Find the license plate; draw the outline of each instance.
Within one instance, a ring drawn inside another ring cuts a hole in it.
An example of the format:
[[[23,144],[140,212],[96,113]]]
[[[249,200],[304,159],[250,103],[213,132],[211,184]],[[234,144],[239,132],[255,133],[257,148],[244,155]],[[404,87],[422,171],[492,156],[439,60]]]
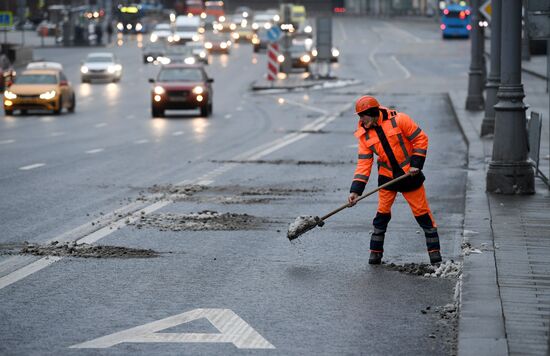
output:
[[[170,101],[175,102],[183,102],[187,101],[187,97],[185,96],[170,96],[169,99]]]

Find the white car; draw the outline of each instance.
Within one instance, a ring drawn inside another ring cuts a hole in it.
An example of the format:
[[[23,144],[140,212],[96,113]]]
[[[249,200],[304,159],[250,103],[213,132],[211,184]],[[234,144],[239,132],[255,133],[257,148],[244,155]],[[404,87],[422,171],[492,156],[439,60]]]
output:
[[[174,41],[174,37],[172,29],[170,25],[171,24],[164,23],[160,23],[155,26],[150,36],[150,42],[165,41],[172,42]]]
[[[102,79],[117,82],[121,79],[122,71],[122,67],[114,54],[106,52],[100,52],[96,53],[90,53],[82,64],[80,69],[82,82],[89,82],[93,79]]]

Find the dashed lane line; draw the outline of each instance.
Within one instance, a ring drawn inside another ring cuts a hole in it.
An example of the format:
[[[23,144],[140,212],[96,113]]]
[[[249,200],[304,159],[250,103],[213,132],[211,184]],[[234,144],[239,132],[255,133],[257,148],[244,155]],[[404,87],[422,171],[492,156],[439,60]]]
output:
[[[105,150],[102,148],[98,148],[96,149],[92,149],[84,152],[87,154],[94,154],[99,153]]]
[[[2,145],[14,143],[16,141],[13,139],[8,139],[6,140],[1,140],[0,143]]]
[[[60,132],[55,132],[51,133],[51,136],[54,137],[65,135],[67,133],[63,132],[59,131]]]
[[[133,143],[137,144],[144,144],[149,142],[149,140],[147,139],[140,139],[142,140],[138,140]]]
[[[184,132],[182,131],[175,131],[177,132],[173,132],[172,135],[175,136],[180,136],[184,134]]]
[[[246,152],[234,158],[234,160],[250,159],[251,160],[260,158],[276,151],[310,135],[309,131],[320,130],[334,120],[351,107],[351,104],[347,104],[330,116],[324,115],[306,125],[300,130],[305,132],[292,133]],[[77,244],[86,243],[90,244],[94,243],[115,231],[129,224],[138,220],[142,215],[151,213],[172,203],[170,200],[162,200],[144,207],[128,216],[119,217],[122,215],[115,212],[107,214],[113,218],[99,229],[92,232],[81,238],[76,240]],[[30,264],[16,270],[0,278],[0,289],[10,285],[62,259],[62,257],[44,257]],[[217,177],[238,166],[236,163],[228,163],[194,180],[195,184],[208,185],[212,184]],[[50,240],[66,241],[70,239],[70,231],[56,238]],[[192,184],[193,181],[185,180],[176,184],[180,185],[187,184]],[[123,210],[128,207],[123,207],[118,210]],[[134,205],[136,203],[131,203],[127,206]]]
[[[46,165],[45,163],[35,163],[37,164],[26,165],[28,166],[19,167],[19,170],[31,170],[37,168],[42,167]]]
[[[288,104],[298,106],[308,110],[320,113],[326,116],[329,112],[326,110],[322,109],[309,105],[295,101],[287,99],[279,100],[283,98],[279,98],[277,103],[284,104]]]
[[[105,126],[108,124],[106,123],[102,122],[104,123],[99,123],[95,125],[96,128],[100,128]]]

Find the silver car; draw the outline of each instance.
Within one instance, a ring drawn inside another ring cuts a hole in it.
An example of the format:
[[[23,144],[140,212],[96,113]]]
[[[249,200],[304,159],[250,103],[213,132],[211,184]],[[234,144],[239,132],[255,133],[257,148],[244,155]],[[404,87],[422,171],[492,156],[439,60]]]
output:
[[[80,69],[82,82],[89,82],[94,79],[108,80],[114,82],[120,81],[122,73],[122,66],[114,54],[106,52],[100,52],[96,53],[90,53],[87,57],[85,61],[83,61]]]

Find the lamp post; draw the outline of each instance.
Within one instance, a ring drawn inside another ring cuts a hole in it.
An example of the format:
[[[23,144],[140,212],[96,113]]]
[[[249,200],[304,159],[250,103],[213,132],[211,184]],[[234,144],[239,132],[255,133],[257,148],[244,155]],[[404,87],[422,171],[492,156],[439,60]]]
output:
[[[477,111],[482,110],[484,106],[483,91],[483,74],[482,70],[483,60],[483,34],[479,24],[480,17],[479,6],[479,0],[472,0],[471,3],[472,10],[471,21],[472,25],[471,40],[471,62],[469,70],[468,93],[466,101],[466,109],[472,111]]]
[[[497,102],[497,94],[500,82],[501,41],[501,16],[502,0],[492,0],[491,3],[492,10],[491,19],[491,41],[490,72],[486,86],[485,116],[482,122],[481,131],[481,136],[483,136],[494,133],[495,117],[495,111],[494,107]]]
[[[521,21],[522,5],[520,0],[503,0],[501,12],[502,24],[506,24],[507,36],[501,36],[501,83],[497,94],[498,102],[495,106],[495,124],[492,159],[489,165],[486,181],[486,188],[488,192],[504,194],[534,194],[534,170],[527,160],[528,146],[526,127],[526,107],[523,102],[524,92],[521,82],[521,34],[522,28]]]

